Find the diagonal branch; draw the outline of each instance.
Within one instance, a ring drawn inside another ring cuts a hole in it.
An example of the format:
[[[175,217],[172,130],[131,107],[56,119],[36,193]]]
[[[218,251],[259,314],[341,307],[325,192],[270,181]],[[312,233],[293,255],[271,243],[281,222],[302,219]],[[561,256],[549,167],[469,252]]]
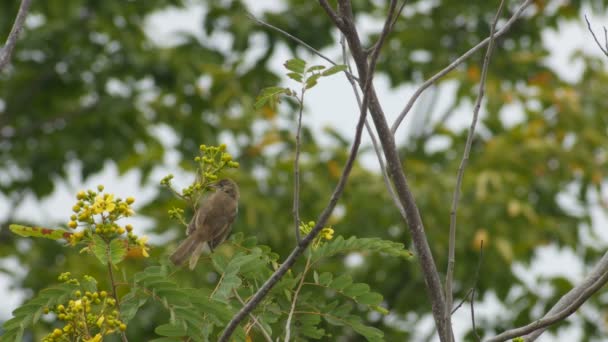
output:
[[[325,225],[343,192],[347,180],[355,160],[361,140],[361,135],[366,111],[362,111],[358,122],[354,141],[350,153],[349,157],[343,170],[342,174],[327,206],[319,217],[316,224],[309,234],[301,240],[284,262],[250,299],[247,303],[232,319],[226,327],[222,335],[219,340],[221,342],[227,342],[239,323],[250,313],[255,309],[267,294],[294,264],[299,256],[302,254],[312,241]]]
[[[574,288],[561,299],[543,318],[536,321],[525,326],[509,330],[487,340],[487,342],[494,342],[505,341],[516,337],[525,335],[534,332],[539,334],[533,334],[530,336],[526,337],[526,341],[534,341],[545,328],[566,318],[572,314],[596,292],[608,282],[608,253],[606,253],[598,263],[594,269],[585,279],[580,285]]]
[[[488,37],[479,43],[461,56],[455,60],[442,70],[423,83],[414,93],[391,127],[392,134],[395,134],[400,125],[416,101],[425,90],[451,71],[490,42],[490,38]],[[505,34],[511,27],[518,18],[520,18],[523,12],[533,1],[531,0],[525,0],[525,2],[517,9],[513,15],[500,30],[498,30],[494,36],[497,38]]]
[[[365,126],[366,130],[372,142],[372,145],[376,154],[385,185],[395,205],[398,209],[403,219],[406,220],[406,214],[392,186],[383,158],[381,148],[369,123],[366,119]],[[362,106],[360,96],[358,92],[355,79],[349,76],[352,72],[351,66],[347,59],[346,46],[344,40],[344,36],[341,37],[340,43],[342,47],[343,62],[346,66],[349,73],[345,73],[354,93],[359,109]]]
[[[356,157],[361,141],[362,132],[365,121],[369,99],[373,93],[373,89],[370,76],[366,80],[363,102],[360,113],[353,144],[347,161],[337,185],[328,204],[319,217],[317,222],[311,231],[294,249],[284,262],[251,298],[247,304],[233,317],[226,327],[219,340],[221,342],[227,342],[239,323],[250,313],[255,309],[267,294],[293,265],[297,259],[304,251],[325,225],[340,198],[355,161]],[[374,66],[383,42],[389,33],[390,19],[393,13],[391,12],[385,24],[382,34],[379,39],[379,43],[373,52],[370,66]],[[397,0],[392,0],[391,7],[393,11]]]
[[[608,274],[608,251],[598,262],[593,269],[581,283],[572,289],[559,300],[544,316],[547,317],[563,310],[573,303],[578,299],[582,297],[586,289],[593,287],[599,280],[602,274]],[[525,337],[526,342],[530,342],[535,340],[546,330],[543,328],[537,330]]]
[[[24,25],[25,19],[27,15],[31,2],[31,0],[22,0],[14,23],[12,28],[10,32],[4,47],[0,48],[0,71],[9,63],[15,46],[19,35]]]
[[[426,236],[421,217],[403,171],[402,166],[393,135],[387,123],[385,115],[377,97],[374,87],[370,85],[369,92],[369,109],[377,131],[387,163],[387,170],[394,185],[395,191],[406,214],[406,220],[424,277],[427,290],[431,303],[432,312],[441,341],[447,341],[447,328],[445,324],[445,303],[440,280]],[[367,55],[363,48],[355,26],[350,1],[341,0],[338,7],[341,15],[340,25],[336,24],[341,30],[347,40],[361,80],[368,80]],[[319,0],[324,8],[329,6],[326,0]]]
[[[596,36],[586,15],[584,15],[589,30],[596,43],[602,52],[608,57],[608,38],[606,38],[607,34],[607,30],[605,26],[604,28],[605,40],[605,47],[603,47]]]
[[[485,92],[485,85],[487,77],[487,72],[493,50],[496,25],[501,15],[505,0],[501,0],[500,4],[490,28],[490,33],[488,45],[482,68],[477,99],[474,107],[473,116],[465,145],[464,153],[458,170],[457,177],[450,215],[449,240],[448,262],[446,274],[445,294],[446,298],[446,325],[451,328],[451,314],[453,302],[452,286],[455,262],[456,226],[456,216],[464,173],[469,157],[476,126],[481,105]]]

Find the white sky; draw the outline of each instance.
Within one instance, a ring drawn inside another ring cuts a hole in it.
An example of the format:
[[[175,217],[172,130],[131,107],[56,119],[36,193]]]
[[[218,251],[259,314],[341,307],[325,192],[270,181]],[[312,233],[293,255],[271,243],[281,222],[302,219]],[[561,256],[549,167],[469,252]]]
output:
[[[42,224],[68,218],[74,201],[73,196],[80,189],[94,188],[98,184],[106,184],[106,190],[122,197],[135,195],[139,206],[152,199],[158,189],[156,181],[143,188],[139,186],[139,173],[134,170],[120,177],[114,163],[107,163],[103,171],[84,182],[80,179],[77,164],[70,165],[71,177],[65,182],[57,182],[57,188],[53,195],[41,201],[30,195],[18,209],[14,217],[15,221],[32,219],[32,213],[37,213],[37,220]],[[337,129],[343,136],[352,136],[358,115],[358,110],[351,88],[343,75],[335,75],[321,81],[307,96],[308,109],[303,119],[305,123],[313,128],[313,132],[323,132],[323,128],[328,126]],[[578,22],[560,22],[558,30],[544,30],[542,34],[545,45],[551,52],[545,63],[566,80],[576,81],[580,76],[583,67],[581,62],[571,62],[571,56],[574,51],[582,48],[586,53],[602,56],[586,29],[582,15]],[[551,245],[538,250],[530,268],[517,264],[514,269],[528,287],[542,289],[538,282],[540,276],[564,275],[573,281],[580,279],[585,274],[583,266],[575,252],[569,249],[559,250]],[[202,5],[194,5],[185,10],[171,8],[151,17],[148,23],[149,36],[159,44],[176,43],[175,33],[181,31],[194,32],[203,39],[201,27],[204,11]],[[416,88],[410,85],[404,85],[396,89],[390,89],[386,76],[378,75],[375,79],[375,85],[389,122],[392,123]],[[0,274],[0,298],[4,298],[0,313],[0,320],[8,318],[22,299],[23,293],[7,288],[12,281],[7,275]],[[608,219],[605,212],[596,206],[591,209],[594,222],[593,228],[604,240],[598,242],[587,238],[586,242],[605,248],[608,241]],[[508,312],[491,293],[475,306],[477,317],[493,317]],[[169,173],[176,174],[176,179],[187,176],[177,166],[178,155],[169,153],[162,166],[155,170],[151,179],[159,179]],[[284,74],[282,63],[292,57],[284,46],[280,46],[269,64],[280,74]],[[469,309],[462,308],[455,316],[456,334],[460,335],[470,327]],[[473,108],[470,104],[457,110],[456,119],[449,122],[455,127],[466,128]],[[250,8],[255,15],[261,14],[264,10],[276,8],[278,2],[270,0],[259,1],[249,0]],[[435,110],[440,114],[453,96],[453,85],[447,84],[440,88],[441,99]],[[403,142],[406,137],[411,120],[422,113],[417,112],[415,106],[397,133],[396,142]],[[25,265],[17,265],[15,258],[5,258],[2,262],[3,266],[15,271],[18,277],[25,275]],[[578,340],[580,332],[574,327],[560,329],[559,340]],[[377,161],[374,153],[368,153],[360,158],[366,167],[377,170]],[[228,50],[229,45],[220,33],[204,39]],[[174,146],[176,140],[173,132],[164,127],[158,127],[159,132],[165,136],[168,147]],[[0,217],[7,217],[9,208],[7,199],[0,194]],[[144,219],[133,219],[133,224],[141,232],[153,223]],[[363,30],[377,30],[379,24],[367,18],[362,20]],[[600,33],[600,24],[608,22],[608,18],[589,15],[590,19]],[[341,61],[339,47],[323,50],[324,54]],[[432,320],[418,326],[422,336],[432,329]],[[315,56],[310,58],[310,63],[328,65],[325,61]],[[545,334],[541,341],[551,341],[554,337]],[[364,146],[372,144],[365,133]],[[151,241],[163,241],[167,237],[157,237]],[[321,143],[330,141],[321,134]],[[284,85],[296,86],[285,81]],[[253,51],[252,56],[259,52]]]

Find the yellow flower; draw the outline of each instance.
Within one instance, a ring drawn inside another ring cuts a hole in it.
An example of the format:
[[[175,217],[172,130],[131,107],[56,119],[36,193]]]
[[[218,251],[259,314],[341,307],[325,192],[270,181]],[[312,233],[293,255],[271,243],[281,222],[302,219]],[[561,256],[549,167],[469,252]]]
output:
[[[101,315],[96,322],[96,324],[100,329],[102,325],[105,319],[106,318],[102,315]]]
[[[148,254],[149,247],[146,246],[146,245],[148,238],[147,236],[141,236],[136,240],[137,245],[141,247],[141,252],[144,258],[145,257],[149,257],[149,252]]]
[[[146,242],[147,244],[148,237],[144,235],[144,236],[139,237],[137,240],[137,244],[140,246],[145,246]]]
[[[99,333],[98,332],[95,336],[89,339],[85,339],[85,342],[101,342],[102,340],[102,335]]]
[[[326,240],[330,240],[333,239],[334,230],[331,228],[323,228],[320,234],[322,238]]]
[[[106,194],[105,196],[101,196],[101,195],[96,196],[95,202],[92,207],[92,209],[95,214],[99,214],[105,211],[109,213],[110,213],[115,210],[116,206],[114,202],[114,198],[113,194]]]

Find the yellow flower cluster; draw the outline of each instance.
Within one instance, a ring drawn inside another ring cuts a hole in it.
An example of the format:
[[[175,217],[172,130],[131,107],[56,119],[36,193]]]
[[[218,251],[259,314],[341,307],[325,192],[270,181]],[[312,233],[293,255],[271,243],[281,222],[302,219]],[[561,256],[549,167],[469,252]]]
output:
[[[323,240],[327,240],[328,241],[332,239],[334,234],[334,229],[330,227],[324,227],[315,238],[312,243],[312,248],[316,248],[320,245]],[[310,221],[307,223],[300,223],[300,227],[299,227],[301,234],[305,236],[309,234],[312,230],[316,224],[314,221]]]
[[[131,224],[121,225],[116,221],[122,218],[134,215],[134,211],[131,206],[136,201],[132,196],[125,199],[117,198],[112,193],[103,193],[104,185],[99,185],[96,190],[79,191],[76,197],[77,201],[72,208],[73,212],[68,223],[68,227],[75,229],[79,227],[85,227],[89,228],[71,234],[69,238],[69,243],[73,246],[84,240],[90,238],[92,234],[101,236],[108,241],[117,238],[126,233],[127,237],[125,242],[130,246],[135,246],[141,249],[141,254],[145,257],[149,257],[148,248],[145,244],[148,238],[136,236],[133,232],[133,228]]]
[[[60,304],[51,309],[45,308],[44,313],[54,312],[59,320],[66,322],[62,329],[56,328],[49,334],[43,338],[43,342],[70,341],[74,340],[91,341],[102,341],[103,337],[120,331],[125,331],[127,327],[119,318],[119,313],[116,307],[116,300],[109,295],[106,291],[85,291],[84,294],[79,290],[75,290],[72,294],[71,298],[66,305]],[[75,284],[79,283],[77,279],[71,278],[69,272],[60,275],[59,279],[69,283]]]

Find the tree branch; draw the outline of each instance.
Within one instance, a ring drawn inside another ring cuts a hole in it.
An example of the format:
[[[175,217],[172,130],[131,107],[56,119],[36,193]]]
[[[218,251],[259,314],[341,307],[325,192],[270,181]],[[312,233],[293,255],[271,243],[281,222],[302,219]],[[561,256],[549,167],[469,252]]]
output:
[[[604,254],[604,255],[589,274],[582,282],[560,298],[560,300],[545,314],[544,318],[554,314],[563,310],[573,303],[584,294],[585,290],[594,286],[602,275],[608,273],[608,252]],[[530,342],[534,341],[546,330],[544,329],[539,329],[526,336],[525,341]]]
[[[257,325],[267,342],[273,342],[272,339],[269,334],[264,328],[263,326],[254,315],[250,313],[249,315],[255,325]],[[241,298],[236,289],[233,289],[233,294],[234,292],[235,296],[242,305],[245,305],[245,301]]]
[[[0,48],[0,71],[9,63],[15,46],[20,33],[24,25],[25,19],[29,10],[31,0],[22,0],[14,23],[5,43],[4,47]]]
[[[493,21],[490,26],[490,32],[489,41],[482,68],[477,99],[474,107],[473,116],[465,145],[464,153],[458,170],[456,183],[452,203],[450,215],[449,240],[448,262],[446,274],[445,294],[446,298],[446,324],[451,330],[451,314],[453,302],[452,286],[455,262],[456,226],[456,216],[464,173],[469,157],[476,126],[481,105],[485,92],[485,85],[487,77],[487,72],[493,50],[495,35],[495,28],[502,11],[504,4],[504,0],[501,0]],[[453,335],[450,340],[454,340]]]
[[[378,100],[374,87],[369,86],[369,107],[387,163],[387,170],[393,182],[398,198],[406,213],[406,220],[421,267],[431,304],[433,315],[441,341],[447,341],[447,329],[445,325],[445,312],[446,308],[441,285],[435,263],[429,247],[421,217],[403,171],[400,159],[396,149],[395,141]],[[340,0],[339,5],[343,25],[338,26],[347,40],[361,80],[368,80],[367,56],[361,44],[353,19],[352,10],[348,1]],[[323,5],[327,0],[320,0]],[[332,18],[331,14],[327,14]]]
[[[585,279],[582,284],[574,288],[564,296],[558,302],[543,318],[536,321],[525,326],[509,330],[487,340],[487,342],[495,342],[504,341],[531,333],[536,331],[539,335],[526,337],[526,341],[534,341],[542,332],[545,328],[566,318],[576,311],[586,300],[608,282],[608,253],[606,253],[590,274]]]
[[[273,30],[283,35],[301,45],[307,49],[314,54],[325,60],[334,66],[337,65],[332,59],[326,56],[319,51],[300,39],[281,29],[263,21],[262,19],[256,18],[252,13],[247,13],[247,16],[252,20],[258,24]],[[356,78],[352,73],[350,76]]]
[[[586,15],[584,15],[589,30],[596,43],[602,52],[608,57],[608,38],[606,38],[607,34],[606,26],[605,28],[604,26],[605,42],[605,47],[602,46],[591,27],[591,25]]]
[[[406,220],[406,214],[392,186],[384,161],[380,145],[379,144],[367,119],[365,120],[365,128],[372,142],[372,145],[376,154],[384,181],[386,187],[394,204],[398,209],[403,219]],[[355,80],[352,76],[352,68],[347,58],[346,47],[344,40],[344,35],[339,42],[342,46],[343,63],[349,72],[345,74],[353,90],[359,109],[362,105]]]
[[[302,118],[304,102],[304,96],[306,88],[307,87],[303,86],[301,92],[300,98],[298,99],[299,103],[299,108],[296,132],[296,147],[294,165],[294,190],[293,209],[294,223],[296,242],[298,245],[301,241],[299,226],[300,226],[299,205],[300,177],[299,160],[300,156],[301,142],[301,130]]]
[[[395,134],[400,125],[418,98],[425,90],[466,60],[472,55],[489,43],[490,38],[488,37],[455,60],[442,70],[423,83],[414,93],[391,127],[392,134]],[[523,12],[533,1],[531,0],[526,0],[516,11],[513,15],[500,30],[499,29],[493,37],[497,38],[505,34],[511,27],[516,20],[521,16]]]

